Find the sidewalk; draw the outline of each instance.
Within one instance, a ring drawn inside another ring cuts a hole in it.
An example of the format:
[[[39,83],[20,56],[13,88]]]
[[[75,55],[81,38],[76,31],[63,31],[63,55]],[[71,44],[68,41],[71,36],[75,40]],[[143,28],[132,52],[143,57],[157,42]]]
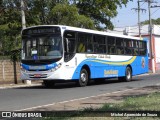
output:
[[[32,82],[32,84],[21,83],[15,84],[0,84],[0,89],[4,89],[13,88],[28,87],[33,86],[41,86],[43,84],[40,82]]]

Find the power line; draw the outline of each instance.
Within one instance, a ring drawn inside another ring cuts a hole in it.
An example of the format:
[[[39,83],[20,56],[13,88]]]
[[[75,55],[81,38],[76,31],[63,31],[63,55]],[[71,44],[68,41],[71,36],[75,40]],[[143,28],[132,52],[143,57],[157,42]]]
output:
[[[142,7],[145,3],[146,2],[143,2],[140,7]]]
[[[143,11],[141,12],[145,11],[146,13],[146,9],[141,8],[140,3],[141,2],[144,2],[139,0],[137,1],[138,5],[138,8],[132,8],[132,10],[138,11],[138,20],[139,32],[139,36],[141,36],[141,29],[140,16],[140,11]],[[143,5],[145,3],[141,4]]]
[[[154,11],[151,15],[155,14],[159,9],[160,11],[160,8],[158,8],[158,9]]]
[[[155,5],[153,6],[150,7],[153,8],[160,7],[160,5]],[[157,12],[160,8],[158,8],[158,9],[154,11],[151,15],[152,15]]]

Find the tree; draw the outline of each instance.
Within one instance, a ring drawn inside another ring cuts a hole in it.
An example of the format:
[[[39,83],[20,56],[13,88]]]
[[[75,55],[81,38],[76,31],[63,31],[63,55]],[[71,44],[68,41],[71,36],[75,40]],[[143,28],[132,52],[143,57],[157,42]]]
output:
[[[89,18],[83,15],[79,15],[78,10],[75,5],[63,4],[58,4],[54,7],[53,8],[49,15],[50,16],[49,20],[50,24],[57,24],[66,25],[79,27],[86,28],[95,29],[93,21]]]
[[[30,0],[28,2],[27,0],[27,5],[26,5],[28,10],[26,10],[26,20],[28,25],[46,24],[58,24],[74,26],[79,27],[83,27],[87,28],[94,29],[94,24],[92,20],[90,18],[83,15],[80,15],[78,12],[78,10],[75,5],[70,4],[68,1],[69,0],[48,0],[47,2],[44,0],[33,0],[35,1]]]
[[[110,22],[111,18],[113,18],[118,14],[117,9],[118,6],[122,7],[122,5],[126,5],[128,1],[134,1],[132,0],[71,0],[73,4],[77,4],[76,5],[79,10],[79,14],[86,16],[92,19],[93,21],[94,19],[94,24],[95,24],[97,28],[101,28],[101,24],[104,24],[107,29],[113,29],[114,26],[113,25],[111,21]]]
[[[21,43],[20,45],[20,38],[21,24],[21,20],[19,10],[17,8],[20,8],[20,5],[18,0],[7,0],[3,1],[3,0],[0,3],[1,12],[0,15],[1,15],[0,20],[0,41],[1,45],[0,50],[1,50],[0,55],[9,55],[12,50],[20,47]],[[17,9],[12,9],[14,8],[17,7],[15,8]]]
[[[108,29],[113,29],[113,25],[110,19],[114,17],[118,14],[117,9],[118,6],[126,5],[128,1],[133,1],[131,0],[46,0],[24,0],[25,2],[25,8],[23,8],[25,11],[27,27],[35,25],[46,24],[59,24],[79,27],[93,29],[103,29],[102,24]],[[22,27],[21,22],[21,1],[19,0],[0,0],[0,51],[0,55],[8,55],[13,51],[18,49],[21,48],[21,39],[20,35]]]
[[[152,19],[152,24],[159,25],[160,25],[160,18],[156,19]],[[144,21],[140,23],[144,25],[149,24],[149,20],[144,20],[146,21]]]
[[[36,24],[53,24],[53,23],[57,24],[57,18],[50,15],[57,15],[57,13],[52,13],[55,12],[59,12],[59,14],[63,14],[65,16],[63,9],[68,10],[67,11],[72,9],[74,5],[76,8],[77,6],[77,17],[79,16],[78,20],[82,20],[82,16],[80,15],[83,15],[83,19],[84,18],[90,21],[89,23],[87,22],[89,24],[91,24],[92,21],[94,21],[94,27],[96,27],[98,29],[105,29],[103,28],[112,29],[114,27],[111,21],[111,18],[113,18],[118,14],[117,9],[118,5],[120,7],[122,7],[122,5],[127,5],[128,1],[134,1],[132,0],[47,0],[47,3],[46,0],[27,0],[27,3],[29,11],[26,11],[29,16],[30,16],[28,21],[35,21],[29,25]],[[81,23],[84,28],[86,25],[86,22],[82,21],[78,23]],[[68,24],[68,21],[66,21],[66,23],[64,24],[68,25],[75,26],[75,24]],[[57,7],[60,11],[56,10],[52,10]],[[87,26],[86,28],[90,28],[88,24]],[[69,22],[75,23],[74,22],[70,20]],[[62,7],[62,8],[58,8],[61,7],[60,5],[62,5]],[[101,27],[102,25],[106,27]],[[69,17],[67,19],[71,16],[66,15]],[[64,9],[63,6],[64,6],[65,6]],[[68,14],[71,15],[73,14]],[[32,20],[31,18],[32,15]],[[55,20],[54,22],[52,21]],[[91,29],[93,28],[92,26]]]

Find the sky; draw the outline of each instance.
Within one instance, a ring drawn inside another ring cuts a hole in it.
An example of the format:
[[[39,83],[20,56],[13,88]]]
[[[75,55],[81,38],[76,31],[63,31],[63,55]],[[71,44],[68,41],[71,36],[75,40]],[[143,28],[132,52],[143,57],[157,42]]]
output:
[[[133,8],[138,8],[138,4],[137,2],[138,0],[133,0],[133,2],[128,2],[127,6],[125,7],[124,5],[122,8],[118,8],[118,15],[116,17],[112,19],[112,22],[115,27],[121,27],[134,26],[138,25],[138,11],[133,10]],[[141,0],[139,1],[143,1],[141,2],[140,3],[140,8],[142,9],[146,9],[146,13],[145,11],[140,11],[140,20],[141,22],[147,20],[149,20],[148,4],[147,2],[143,2],[144,1],[146,0]],[[160,7],[154,7],[156,8],[151,8],[151,18],[154,19],[160,18]],[[154,3],[150,4],[153,6],[156,5],[160,6],[160,0],[153,0],[158,3]]]

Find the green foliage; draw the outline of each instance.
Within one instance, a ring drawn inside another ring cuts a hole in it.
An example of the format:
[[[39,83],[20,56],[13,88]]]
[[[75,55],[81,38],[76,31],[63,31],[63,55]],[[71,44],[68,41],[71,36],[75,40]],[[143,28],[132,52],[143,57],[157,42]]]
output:
[[[143,111],[147,110],[154,111],[159,111],[160,109],[160,92],[156,92],[148,95],[137,96],[129,97],[124,100],[125,101],[119,104],[112,104],[114,103],[109,104],[105,104],[102,108],[101,110],[104,110],[119,111],[117,110],[122,111],[131,111],[129,110],[133,111],[131,110],[138,111]]]
[[[156,19],[152,19],[152,24],[159,25],[160,23],[160,18]],[[144,25],[149,24],[149,20],[147,20],[145,21],[140,23]]]
[[[86,16],[92,19],[93,21],[94,19],[94,23],[96,26],[96,28],[101,28],[100,25],[100,24],[104,24],[105,25],[107,29],[113,29],[114,26],[113,25],[111,21],[110,22],[111,18],[113,18],[118,14],[117,10],[117,6],[123,7],[122,6],[122,5],[126,5],[128,1],[133,1],[131,0],[86,0],[88,1],[84,0],[73,0],[74,2],[72,3],[76,4],[76,5],[79,9],[79,14],[85,15]]]
[[[46,0],[24,0],[25,4],[25,7],[23,8],[25,12],[26,24],[27,27],[35,25],[53,24],[57,24],[73,26],[84,28],[93,29],[97,29],[99,30],[104,29],[101,24],[105,25],[105,28],[111,29],[113,29],[113,25],[110,20],[110,19],[114,17],[118,14],[117,10],[117,6],[119,6],[126,5],[128,1],[133,1],[131,0]],[[16,50],[21,48],[21,35],[20,35],[22,27],[21,18],[21,0],[0,0],[0,52],[0,56],[4,56],[11,55],[12,51]]]
[[[18,8],[19,8],[20,4],[19,4],[18,0],[6,0],[2,2],[1,0],[0,4],[1,2],[0,6],[2,6],[1,9],[0,16],[3,16],[1,17],[0,18],[0,24],[1,22],[0,27],[0,55],[6,55],[4,56],[10,55],[11,51],[20,47],[21,45],[20,39],[21,23],[21,17],[20,17],[21,15],[19,11],[18,10],[18,9],[12,9],[16,6]]]
[[[63,4],[58,4],[54,7],[53,8],[49,16],[50,16],[50,24],[57,24],[66,25],[79,27],[86,28],[95,29],[94,26],[94,25],[93,21],[89,18],[83,15],[79,15],[77,7],[75,5]]]

